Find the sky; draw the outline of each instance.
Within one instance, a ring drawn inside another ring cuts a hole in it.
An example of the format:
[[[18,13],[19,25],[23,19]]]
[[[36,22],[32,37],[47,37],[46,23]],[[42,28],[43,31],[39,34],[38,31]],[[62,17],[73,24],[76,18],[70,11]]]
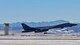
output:
[[[24,22],[22,21],[27,22],[35,22],[48,21],[63,20],[69,21],[72,22],[80,23],[80,0],[0,0],[0,23],[7,23],[20,22]]]

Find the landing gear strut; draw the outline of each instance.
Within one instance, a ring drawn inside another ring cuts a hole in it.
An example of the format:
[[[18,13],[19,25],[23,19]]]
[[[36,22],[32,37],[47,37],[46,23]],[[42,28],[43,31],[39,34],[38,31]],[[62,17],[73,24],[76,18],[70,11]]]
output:
[[[47,34],[47,31],[45,31],[44,34]]]

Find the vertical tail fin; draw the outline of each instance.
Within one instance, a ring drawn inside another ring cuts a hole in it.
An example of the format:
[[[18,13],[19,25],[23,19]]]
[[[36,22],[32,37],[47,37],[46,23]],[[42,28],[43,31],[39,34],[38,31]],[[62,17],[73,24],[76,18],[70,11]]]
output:
[[[27,25],[23,23],[21,24],[24,30],[30,30],[32,28]]]

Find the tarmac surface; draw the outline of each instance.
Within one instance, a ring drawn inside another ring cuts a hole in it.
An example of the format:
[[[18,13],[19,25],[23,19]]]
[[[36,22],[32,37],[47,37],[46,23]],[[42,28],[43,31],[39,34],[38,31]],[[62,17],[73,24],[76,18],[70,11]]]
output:
[[[72,35],[74,36],[68,35],[42,35],[28,34],[24,35],[26,34],[17,34],[15,35],[10,35],[4,36],[6,35],[0,35],[0,45],[80,45],[80,36],[76,36]]]
[[[0,40],[0,45],[80,45],[80,40]]]

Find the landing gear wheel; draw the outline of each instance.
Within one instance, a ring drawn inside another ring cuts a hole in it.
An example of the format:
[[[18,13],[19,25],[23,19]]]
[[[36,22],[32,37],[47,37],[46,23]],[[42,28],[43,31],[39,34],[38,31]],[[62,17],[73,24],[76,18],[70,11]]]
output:
[[[45,31],[44,34],[47,34],[47,31]]]

